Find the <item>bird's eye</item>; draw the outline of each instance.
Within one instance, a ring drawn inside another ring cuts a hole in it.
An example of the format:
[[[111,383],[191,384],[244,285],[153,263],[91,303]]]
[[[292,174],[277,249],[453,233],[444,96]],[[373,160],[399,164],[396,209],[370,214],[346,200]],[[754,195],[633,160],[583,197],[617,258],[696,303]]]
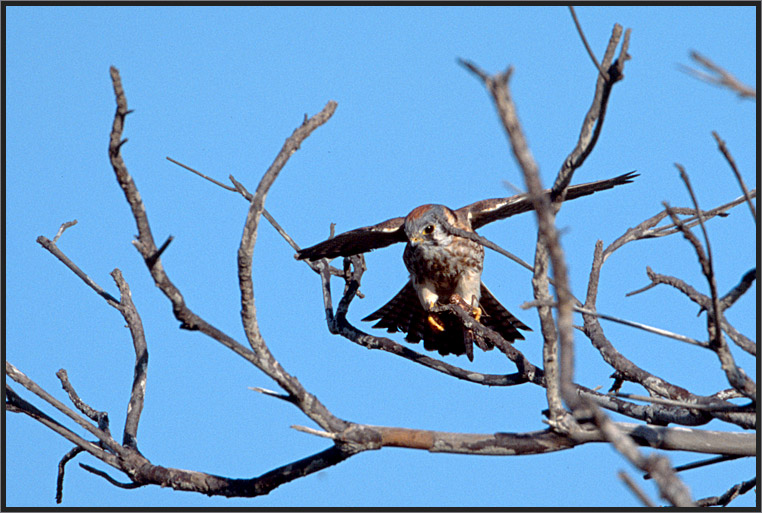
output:
[[[431,234],[434,230],[434,226],[432,225],[428,225],[423,229],[423,233],[427,235]]]

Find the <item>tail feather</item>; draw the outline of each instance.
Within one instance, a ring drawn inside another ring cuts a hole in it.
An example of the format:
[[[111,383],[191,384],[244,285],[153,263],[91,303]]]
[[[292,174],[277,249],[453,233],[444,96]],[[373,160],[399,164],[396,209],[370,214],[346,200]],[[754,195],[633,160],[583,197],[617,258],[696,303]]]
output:
[[[366,317],[362,321],[379,321],[372,327],[386,329],[391,333],[398,331],[406,333],[405,339],[412,343],[419,343],[422,339],[425,350],[437,351],[442,355],[452,354],[459,355],[466,354],[469,360],[473,360],[473,349],[474,341],[483,350],[490,350],[495,346],[488,341],[475,338],[470,330],[466,329],[455,315],[439,314],[440,319],[444,325],[444,331],[435,330],[428,321],[429,314],[423,309],[412,282],[408,281],[404,287],[388,302],[379,309]],[[531,329],[506,310],[482,282],[480,306],[482,310],[481,323],[497,332],[508,342],[524,338],[519,329],[532,331]]]
[[[483,325],[492,329],[500,334],[506,341],[511,342],[518,339],[524,339],[524,336],[517,330],[533,331],[526,325],[519,320],[504,307],[492,294],[486,286],[482,282],[480,305],[483,311],[483,317],[479,320]]]

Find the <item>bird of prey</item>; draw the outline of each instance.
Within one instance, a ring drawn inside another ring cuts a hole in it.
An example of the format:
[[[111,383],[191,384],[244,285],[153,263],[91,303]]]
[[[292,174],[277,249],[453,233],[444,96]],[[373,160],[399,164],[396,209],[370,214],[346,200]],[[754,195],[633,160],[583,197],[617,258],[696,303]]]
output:
[[[378,224],[349,231],[297,252],[297,259],[314,260],[359,254],[400,242],[407,242],[402,258],[410,275],[409,281],[389,302],[363,320],[378,321],[373,327],[405,332],[407,341],[416,343],[423,339],[425,350],[436,350],[442,355],[465,355],[473,361],[473,342],[485,351],[494,347],[490,341],[475,337],[455,316],[431,311],[437,306],[451,303],[460,305],[470,311],[475,319],[498,333],[508,342],[525,338],[518,330],[532,330],[504,308],[481,281],[484,253],[482,244],[455,234],[458,229],[471,232],[491,222],[532,210],[532,201],[527,193],[510,197],[482,200],[455,210],[442,205],[423,205],[414,209],[405,217],[393,218]],[[631,182],[637,174],[632,172],[614,178],[568,187],[566,201]]]

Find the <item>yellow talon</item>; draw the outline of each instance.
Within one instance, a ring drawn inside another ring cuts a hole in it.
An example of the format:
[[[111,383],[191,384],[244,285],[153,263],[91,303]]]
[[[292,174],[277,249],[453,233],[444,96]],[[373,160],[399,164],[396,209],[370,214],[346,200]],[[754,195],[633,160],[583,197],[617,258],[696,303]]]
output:
[[[429,314],[427,318],[429,325],[433,330],[441,332],[445,331],[445,327],[441,321],[437,316],[433,314]]]
[[[477,306],[472,308],[472,314],[474,318],[477,322],[480,321],[481,316],[482,314],[482,310],[481,308]]]

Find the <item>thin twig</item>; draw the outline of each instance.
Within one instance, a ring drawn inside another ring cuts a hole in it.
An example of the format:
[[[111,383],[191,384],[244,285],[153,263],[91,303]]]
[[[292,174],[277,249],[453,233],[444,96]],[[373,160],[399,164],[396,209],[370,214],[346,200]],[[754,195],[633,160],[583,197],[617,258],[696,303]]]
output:
[[[66,369],[61,369],[55,374],[61,382],[63,388],[67,393],[71,401],[77,409],[89,418],[98,424],[98,428],[110,436],[109,425],[109,420],[107,412],[97,411],[84,402],[75,391],[68,378]]]
[[[63,456],[58,465],[58,471],[56,487],[56,503],[59,504],[62,502],[64,477],[66,464],[77,455],[85,449],[79,446],[75,446]]]
[[[716,216],[725,217],[729,215],[727,211],[732,208],[745,202],[745,196],[740,196],[739,198],[718,207],[705,211],[700,212],[704,220],[708,220]],[[690,229],[698,224],[698,214],[695,209],[675,207],[670,207],[675,214],[686,215],[691,216],[682,220],[682,224]],[[655,228],[651,231],[644,234],[644,238],[658,237],[680,232],[674,223],[672,223],[661,227]],[[750,198],[756,198],[756,188],[749,191]]]
[[[517,263],[529,271],[534,272],[534,268],[525,261],[482,236],[472,231],[467,231],[456,227],[449,223],[444,217],[439,220],[447,232],[448,231],[456,236],[468,239],[478,243],[504,256]]]
[[[644,230],[639,234],[638,239],[655,238],[670,235],[680,231],[673,222],[665,226]],[[730,202],[715,208],[702,212],[704,220],[708,220],[716,216],[725,217],[729,215],[727,211],[731,208],[745,202],[745,197],[742,196]],[[695,209],[691,209],[676,207],[671,207],[674,213],[682,215],[689,215],[690,217],[682,220],[683,225],[690,228],[698,224],[698,216]],[[657,222],[667,216],[666,211],[662,211],[652,218],[658,217]],[[756,198],[756,188],[748,192],[751,198]]]
[[[295,403],[295,399],[291,396],[284,394],[279,393],[271,390],[259,387],[247,387],[251,390],[265,395],[283,400],[290,403]]]
[[[739,455],[722,455],[716,457],[678,466],[674,468],[675,472],[680,472],[693,469],[702,467],[714,464],[737,459],[743,457]],[[649,474],[645,474],[642,479],[648,480],[652,478]]]
[[[5,398],[5,406],[6,412],[20,413],[25,414],[47,426],[55,430],[59,428],[63,430],[68,430],[64,426],[18,395],[10,384],[6,383],[5,386],[6,391]]]
[[[214,179],[194,169],[167,156],[166,159],[171,162],[186,169],[199,176],[227,190],[234,192],[238,192],[237,189]]]
[[[39,236],[36,241],[57,258],[98,294],[108,302],[113,308],[118,308],[119,303],[118,300],[108,293],[93,280],[62,252],[55,243],[43,236]]]
[[[645,506],[651,508],[655,508],[656,506],[645,493],[639,485],[625,472],[625,471],[621,470],[617,473],[620,478],[643,504]]]
[[[240,193],[246,199],[250,202],[253,200],[254,196],[239,182],[231,175],[228,176],[232,183],[233,181],[234,187],[229,186],[208,176],[193,168],[187,165],[177,161],[167,156],[166,159],[182,167],[207,180],[227,190]],[[262,214],[294,250],[298,252],[301,248],[297,244],[267,210],[263,208]],[[309,260],[305,260],[306,263],[311,264]]]
[[[149,268],[150,269],[161,256],[166,249],[168,248],[169,244],[173,241],[174,237],[170,234],[162,245],[156,252],[147,259],[146,258],[146,263]]]
[[[254,199],[254,195],[249,192],[243,184],[236,180],[232,174],[228,177],[235,186],[232,187],[212,178],[189,166],[173,159],[169,157],[165,157],[170,161],[215,184],[227,190],[241,194],[246,200],[250,202]],[[265,208],[262,208],[262,214],[294,250],[298,252],[301,248]],[[314,271],[319,272],[312,261],[305,259],[304,262],[311,267]],[[331,274],[342,276],[341,272],[331,266]],[[159,254],[163,250],[159,249]]]
[[[295,430],[329,439],[336,439],[336,433],[330,433],[325,431],[307,427],[299,425],[292,425],[291,428]]]
[[[18,404],[20,409],[73,443],[79,446],[99,459],[112,466],[119,469],[117,455],[123,456],[126,451],[107,434],[91,424],[57,399],[52,396],[6,360],[5,367],[6,375],[29,390],[55,408],[66,415],[99,439],[112,454],[106,451],[98,445],[86,440],[44,414],[38,414],[38,410],[31,405],[25,407],[28,403],[19,397],[15,397],[16,404]],[[8,389],[6,389],[7,400],[16,394],[8,394]]]
[[[105,472],[97,469],[86,464],[80,462],[79,466],[85,470],[101,477],[108,481],[111,484],[120,488],[127,489],[135,489],[140,487],[145,486],[146,483],[135,483],[137,482],[123,483],[118,481],[113,478]]]
[[[232,174],[230,173],[229,178],[234,185],[236,191],[240,193],[247,201],[252,202],[253,196],[245,187],[242,183],[238,182]]]
[[[757,222],[756,214],[756,210],[751,200],[751,197],[744,181],[738,169],[734,159],[730,153],[725,141],[721,139],[719,135],[716,131],[712,131],[712,134],[716,141],[720,150],[728,162],[743,192],[755,223]]]
[[[677,340],[704,348],[709,348],[709,344],[689,337],[674,333],[669,331],[644,324],[628,320],[605,314],[582,307],[575,306],[574,308],[577,312],[598,317],[604,319],[640,329],[649,332]]]
[[[652,283],[640,289],[629,293],[628,295],[632,295],[649,289],[659,284],[666,284],[674,287],[700,306],[699,315],[705,310],[712,310],[711,301],[712,299],[700,293],[682,280],[675,277],[656,273],[647,265],[646,270],[648,276]],[[723,314],[720,319],[720,325],[722,329],[734,343],[750,354],[756,355],[756,343],[736,330],[727,320]],[[727,304],[720,301],[722,311],[724,312],[726,308],[732,305],[737,298],[735,294],[742,294],[746,290],[743,288],[752,283],[748,277],[750,273],[755,277],[755,269],[747,273],[739,284],[722,298],[727,298]]]
[[[609,75],[606,73],[598,62],[591,47],[590,46],[587,41],[576,14],[573,6],[569,5],[569,9],[572,17],[579,35],[583,43],[588,54],[604,80],[609,80]]]
[[[690,57],[700,65],[707,69],[709,73],[703,72],[684,65],[679,65],[679,69],[693,76],[698,79],[717,86],[729,88],[734,91],[742,98],[751,98],[756,100],[757,93],[755,89],[742,83],[734,76],[702,55],[695,51],[691,51]]]
[[[630,297],[644,292],[653,288],[657,286],[657,284],[653,282],[639,289],[634,290],[629,292],[625,294],[625,297]]]
[[[756,401],[756,387],[741,369],[737,367],[732,355],[728,349],[723,336],[720,321],[722,314],[718,297],[716,280],[714,272],[711,247],[708,235],[696,197],[684,168],[679,164],[675,164],[679,171],[682,179],[685,183],[692,201],[698,213],[700,226],[703,234],[706,251],[706,256],[704,256],[701,246],[689,230],[683,229],[684,236],[693,244],[701,265],[702,271],[709,285],[711,297],[712,310],[708,315],[709,324],[708,329],[712,348],[716,353],[730,384],[751,399]],[[676,215],[670,214],[674,222],[678,223]]]
[[[717,401],[717,404],[689,403],[681,401],[650,396],[642,396],[634,394],[622,393],[615,393],[614,396],[633,400],[667,405],[690,409],[694,409],[708,411],[732,411],[743,410],[748,411],[753,405],[740,406],[722,401]]]
[[[739,496],[748,492],[756,487],[758,478],[755,475],[755,477],[747,481],[735,485],[722,495],[720,496],[706,498],[696,501],[696,507],[721,506],[726,506],[733,500]]]
[[[301,249],[298,244],[294,241],[282,227],[267,210],[263,208],[262,214],[268,221],[292,248],[297,252]],[[309,265],[309,261],[305,260]]]
[[[738,284],[731,289],[730,291],[720,298],[720,306],[723,312],[731,306],[749,289],[756,278],[757,269],[755,267],[746,272]]]
[[[653,333],[705,348],[709,348],[709,344],[701,341],[665,330],[647,325],[591,310],[575,304],[574,309],[576,312],[593,316]],[[557,302],[544,302],[536,300],[525,302],[520,305],[521,309],[537,308],[545,306],[550,307],[557,307]],[[639,292],[656,285],[652,284],[632,293]]]
[[[57,233],[52,241],[53,244],[55,244],[61,236],[65,230],[72,226],[76,225],[78,221],[75,218],[75,220],[63,223],[60,227]]]

